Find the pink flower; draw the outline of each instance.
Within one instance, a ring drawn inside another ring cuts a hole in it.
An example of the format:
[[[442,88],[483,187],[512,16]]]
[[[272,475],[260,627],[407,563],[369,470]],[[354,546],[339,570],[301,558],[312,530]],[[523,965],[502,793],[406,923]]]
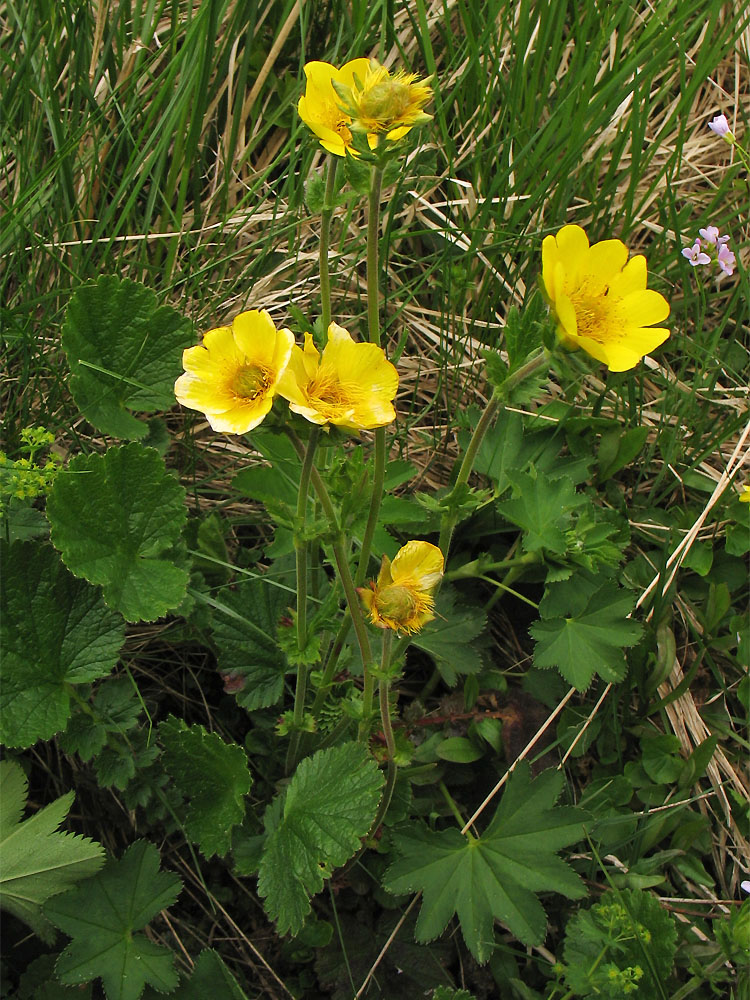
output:
[[[725,139],[731,145],[735,143],[735,137],[730,129],[726,115],[722,114],[715,117],[712,121],[708,123],[708,127],[716,134]]]
[[[723,275],[733,275],[736,261],[735,254],[724,244],[719,246],[717,258],[718,263]]]
[[[682,249],[682,255],[687,258],[692,266],[702,265],[710,263],[711,259],[709,255],[702,251],[700,239],[696,238],[695,243],[690,247],[686,247]]]
[[[709,226],[698,230],[700,235],[706,243],[718,247],[729,242],[729,235],[719,235],[719,229],[715,226]]]
[[[716,134],[720,136],[725,136],[730,132],[728,120],[724,114],[722,114],[715,117],[712,121],[708,123],[708,127]]]

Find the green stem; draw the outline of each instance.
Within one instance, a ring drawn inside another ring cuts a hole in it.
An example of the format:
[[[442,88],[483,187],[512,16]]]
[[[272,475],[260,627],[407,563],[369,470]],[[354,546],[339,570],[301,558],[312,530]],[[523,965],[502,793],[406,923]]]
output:
[[[381,346],[381,339],[379,309],[379,215],[383,170],[376,166],[372,171],[368,205],[367,258],[367,283],[368,335],[371,343]],[[383,491],[386,457],[386,436],[384,427],[375,430],[374,464],[372,490],[368,518],[363,537],[355,579],[358,586],[362,584],[367,574],[373,538],[377,526]]]
[[[525,567],[540,561],[540,557],[535,553],[529,553],[524,555],[484,564],[481,560],[474,560],[453,571],[445,573],[443,577],[443,582],[460,579],[475,579],[480,578],[491,572],[510,569],[514,567]]]
[[[381,672],[378,683],[379,693],[379,706],[384,735],[386,743],[387,755],[386,784],[378,808],[367,838],[369,840],[376,832],[386,814],[391,801],[397,773],[395,758],[396,748],[391,719],[389,698],[390,684],[389,678],[393,632],[387,629],[383,631]]]
[[[523,573],[525,566],[517,565],[510,568],[502,580],[498,581],[485,577],[479,577],[497,588],[485,604],[483,611],[486,614],[505,593],[509,593],[534,608],[538,610],[539,605],[513,589],[510,585]]]
[[[370,194],[367,205],[367,331],[371,344],[380,345],[379,273],[380,262],[378,243],[380,224],[380,194],[383,181],[383,170],[379,167],[374,167],[370,183]],[[385,427],[379,427],[375,432],[375,453],[370,507],[357,565],[356,581],[359,587],[367,575],[373,540],[383,497],[383,482],[385,478]]]
[[[462,829],[466,826],[466,822],[462,816],[444,781],[439,781],[438,786],[450,810],[458,822],[460,829]],[[470,830],[466,830],[467,835],[473,839],[477,839]]]
[[[529,360],[506,379],[501,393],[495,393],[490,399],[473,433],[460,467],[452,493],[459,487],[467,483],[483,439],[502,405],[505,397],[514,387],[548,363],[548,352],[542,346]],[[438,546],[443,554],[446,566],[453,534],[458,518],[458,510],[447,510],[442,520]],[[395,655],[400,658],[404,656],[412,638],[406,635],[400,639],[395,648]],[[514,579],[522,570],[522,566],[511,567],[504,583],[509,579]]]
[[[381,716],[389,761],[395,761],[396,746],[390,716],[389,695],[390,682],[389,677],[393,631],[386,628],[383,632],[382,642],[381,675],[379,679],[379,700]]]
[[[379,216],[383,168],[373,167],[368,203],[367,258],[366,278],[367,282],[368,319],[368,332],[370,342],[380,346],[381,342],[379,316]]]
[[[466,484],[471,473],[478,452],[485,435],[495,418],[501,405],[501,400],[494,394],[490,399],[473,433],[460,467],[452,493],[456,493],[459,487]],[[442,518],[438,545],[447,563],[448,554],[453,534],[458,518],[458,511],[448,509]]]
[[[372,491],[368,519],[362,541],[356,575],[357,585],[362,585],[367,575],[372,544],[377,525],[382,498],[385,474],[386,454],[385,427],[375,429],[374,461]]]
[[[359,600],[349,567],[343,538],[336,513],[325,485],[317,469],[311,465],[311,481],[319,499],[333,536],[331,543],[337,570],[343,589],[348,609],[355,631],[362,659],[364,676],[363,707],[363,716],[360,728],[360,739],[367,738],[362,735],[366,723],[369,731],[369,722],[372,711],[373,683],[372,672],[372,657],[367,630]],[[305,452],[304,447],[298,437],[291,429],[287,427],[286,431],[300,457],[304,458]]]
[[[334,676],[340,655],[351,625],[351,617],[347,609],[326,661],[317,694],[312,707],[312,713],[315,717],[322,706]]]
[[[545,348],[541,348],[525,364],[508,376],[500,392],[493,393],[473,433],[460,467],[452,493],[456,493],[460,487],[466,484],[472,471],[476,457],[485,435],[503,404],[504,400],[515,387],[548,363],[548,354]],[[447,563],[448,555],[453,534],[459,515],[458,510],[446,510],[442,519],[439,546]]]
[[[297,600],[296,629],[297,647],[300,653],[307,648],[307,594],[308,572],[308,543],[305,537],[309,487],[319,433],[319,428],[313,426],[304,455],[297,500],[295,542],[296,564]],[[309,669],[307,665],[298,663],[293,716],[293,730],[287,754],[286,773],[290,773],[296,763],[304,714],[304,707]]]
[[[321,298],[321,322],[323,335],[325,336],[331,321],[332,310],[331,303],[329,264],[330,226],[334,207],[335,181],[338,162],[336,157],[331,157],[329,161],[327,172],[323,209],[321,215],[321,228],[319,248],[319,263]]]

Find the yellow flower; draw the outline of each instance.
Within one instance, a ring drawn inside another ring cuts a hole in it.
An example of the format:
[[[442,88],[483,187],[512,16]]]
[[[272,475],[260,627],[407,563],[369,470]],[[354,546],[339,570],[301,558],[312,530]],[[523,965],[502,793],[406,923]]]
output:
[[[750,503],[750,485],[742,485],[742,492],[739,496],[739,502]]]
[[[372,582],[369,589],[359,587],[358,592],[373,624],[381,628],[389,628],[402,633],[414,633],[434,618],[434,600],[432,592],[443,576],[444,560],[440,549],[428,542],[411,540],[400,549],[392,562],[384,555],[377,582]]]
[[[282,375],[288,363],[294,342],[293,334],[287,329],[277,330],[267,311],[252,310],[239,314],[233,321],[231,327],[222,327],[208,331],[203,337],[203,344],[184,350],[183,365],[186,371],[175,383],[175,393],[179,402],[186,406],[203,412],[214,431],[239,434],[247,432],[259,424],[270,410]]]
[[[352,137],[350,127],[351,117],[342,110],[341,101],[333,85],[335,83],[346,90],[354,85],[355,75],[364,79],[369,69],[369,59],[360,58],[347,62],[340,70],[325,62],[315,61],[306,64],[304,70],[307,80],[305,93],[298,101],[298,112],[303,121],[319,139],[322,146],[332,153],[343,157],[351,147]]]
[[[366,132],[370,136],[385,132],[387,140],[394,141],[400,139],[414,126],[432,119],[422,109],[432,96],[432,90],[428,82],[418,80],[417,74],[409,74],[399,71],[392,76],[386,68],[373,59],[369,64],[364,77],[358,73],[351,87],[351,99],[343,104],[345,108],[352,116],[352,128]]]
[[[355,431],[385,426],[396,418],[392,402],[398,386],[398,375],[394,366],[387,361],[381,348],[371,343],[355,343],[347,331],[335,323],[331,323],[328,330],[328,342],[321,356],[315,346],[311,335],[306,332],[304,351],[295,345],[292,350],[289,364],[278,385],[278,393],[288,400],[291,409],[315,424],[331,424]]]
[[[555,235],[544,238],[542,249],[542,280],[547,298],[558,324],[558,334],[564,346],[572,350],[581,348],[613,371],[623,371],[633,368],[641,358],[668,339],[669,329],[650,326],[667,318],[670,310],[667,302],[658,292],[647,289],[647,270],[645,258],[640,254],[628,260],[628,248],[620,240],[606,240],[590,246],[583,228],[568,224]]]

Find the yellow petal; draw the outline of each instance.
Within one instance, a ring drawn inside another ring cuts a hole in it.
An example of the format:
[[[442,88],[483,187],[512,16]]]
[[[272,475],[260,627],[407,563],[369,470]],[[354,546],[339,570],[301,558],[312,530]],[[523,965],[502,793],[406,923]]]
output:
[[[209,382],[190,373],[185,373],[175,381],[175,396],[181,404],[190,408],[199,410],[205,413],[209,411],[219,413],[231,409],[235,404],[235,397],[228,389],[227,383]]]
[[[295,344],[292,349],[288,363],[278,382],[278,393],[292,404],[306,406],[307,399],[304,389],[309,379],[305,367],[302,350]]]
[[[325,95],[327,100],[329,92],[335,94],[331,81],[339,76],[338,70],[331,64],[321,61],[311,61],[304,66],[304,71],[307,81],[306,97],[314,99],[320,95]]]
[[[543,239],[542,248],[542,280],[548,301],[553,305],[556,297],[555,284],[555,268],[559,258],[557,243],[555,237],[551,235]]]
[[[370,68],[370,60],[366,58],[358,58],[345,63],[338,72],[338,81],[347,86],[353,86],[358,78],[360,83],[364,83]]]
[[[565,273],[570,277],[566,284],[569,288],[569,281],[577,282],[581,273],[585,272],[589,251],[589,242],[585,232],[579,225],[567,225],[561,229],[555,238],[558,252],[557,260],[564,265]]]
[[[383,588],[392,584],[391,566],[391,562],[388,556],[384,554],[382,558],[381,565],[377,581],[377,588]]]
[[[265,396],[253,401],[241,403],[221,414],[211,413],[206,413],[206,418],[213,429],[217,432],[239,434],[246,433],[261,423],[270,410],[273,401],[271,396]]]
[[[632,292],[622,299],[621,307],[627,314],[629,326],[640,327],[646,327],[666,319],[670,311],[669,304],[663,296],[654,290],[646,289]]]
[[[394,584],[405,585],[409,582],[417,584],[421,589],[430,590],[438,583],[443,574],[444,560],[441,550],[436,546],[425,541],[412,540],[402,547],[394,558],[390,568],[391,577]]]
[[[269,368],[273,367],[277,332],[271,316],[264,310],[250,310],[237,315],[232,324],[232,329],[237,346],[247,360],[257,365],[261,365]]]
[[[204,335],[202,346],[209,354],[213,365],[233,365],[241,362],[241,354],[236,345],[231,327],[221,327],[207,331]],[[192,356],[197,363],[199,355]],[[183,354],[183,362],[185,359],[185,354]],[[187,350],[197,350],[193,348]]]
[[[646,289],[647,283],[647,269],[646,258],[642,255],[636,255],[628,261],[620,274],[616,275],[611,279],[609,289],[610,294],[617,297],[623,297],[632,292]]]
[[[555,310],[559,325],[559,331],[563,341],[566,338],[574,338],[578,336],[577,322],[575,310],[569,298],[565,294],[560,294],[555,303]]]
[[[591,292],[603,292],[615,276],[620,273],[628,258],[628,248],[619,240],[613,239],[599,242],[591,246],[586,263],[586,273],[589,277],[589,287]]]

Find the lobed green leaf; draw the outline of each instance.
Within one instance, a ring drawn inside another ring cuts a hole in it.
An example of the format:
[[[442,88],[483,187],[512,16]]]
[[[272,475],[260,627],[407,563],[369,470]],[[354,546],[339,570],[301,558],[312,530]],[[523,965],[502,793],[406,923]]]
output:
[[[159,738],[164,746],[163,763],[179,789],[188,799],[190,803],[185,826],[188,837],[199,844],[200,849],[207,858],[215,854],[223,856],[230,850],[232,827],[242,822],[245,812],[244,796],[249,792],[252,783],[245,752],[238,744],[226,744],[217,733],[208,733],[203,726],[197,724],[188,728],[182,721],[171,716],[159,725]]]
[[[633,596],[610,579],[604,581],[579,575],[574,586],[567,582],[550,586],[540,606],[542,620],[530,627],[530,633],[537,641],[534,651],[534,662],[537,667],[556,667],[567,681],[579,690],[587,688],[596,672],[607,682],[617,682],[625,676],[626,664],[623,648],[636,645],[642,633],[642,625],[629,618],[635,603]]]
[[[45,913],[54,924],[72,939],[60,956],[56,969],[60,981],[67,985],[87,982],[97,977],[101,978],[108,1000],[138,1000],[147,982],[162,992],[170,992],[177,986],[178,980],[171,951],[138,932],[160,911],[173,903],[181,889],[181,882],[175,875],[159,871],[159,853],[150,842],[139,840],[130,846],[120,860],[111,860],[101,873],[81,887],[57,898],[45,908]]]
[[[114,437],[126,439],[143,439],[149,431],[148,424],[134,417],[130,411],[151,413],[170,409],[175,404],[174,383],[182,371],[182,350],[190,345],[192,338],[192,322],[168,306],[159,307],[153,291],[136,282],[104,275],[94,283],[79,288],[70,300],[62,333],[62,344],[71,368],[70,390],[83,415],[99,430]]]
[[[52,528],[51,536],[65,563],[74,574],[101,586],[106,603],[123,614],[128,621],[155,620],[180,604],[186,593],[188,572],[172,560],[170,550],[178,541],[186,517],[183,488],[167,471],[157,452],[134,443],[109,449],[105,455],[77,456],[57,478],[48,500],[47,512]]]
[[[28,542],[15,544],[5,550],[0,588],[0,641],[3,651],[1,679],[3,695],[0,705],[0,740],[8,746],[28,747],[40,739],[48,739],[65,728],[70,715],[72,686],[90,682],[109,674],[116,664],[126,634],[122,617],[106,607],[99,590],[76,578],[64,567],[57,554],[50,546]]]
[[[0,905],[26,923],[44,940],[53,940],[51,929],[42,912],[42,904],[52,897],[68,889],[77,882],[94,874],[104,862],[104,848],[88,838],[57,830],[68,814],[74,799],[72,791],[39,810],[26,820],[21,820],[28,793],[28,781],[20,765],[12,761],[0,761],[0,797],[3,801],[0,816],[0,853],[2,857],[2,872],[0,876]]]
[[[383,784],[383,776],[362,744],[349,743],[316,753],[301,762],[285,793],[282,818],[268,836],[259,868],[258,891],[269,917],[276,921],[279,933],[298,933],[310,908],[310,898],[322,889],[325,878],[354,854],[373,822]]]
[[[421,891],[424,897],[416,928],[417,941],[428,942],[440,935],[455,912],[458,916],[464,940],[478,962],[487,962],[494,948],[494,919],[502,920],[524,944],[540,944],[544,939],[546,916],[535,894],[542,891],[557,891],[570,898],[580,898],[586,892],[578,876],[555,852],[582,837],[585,814],[574,807],[554,807],[563,785],[563,775],[550,769],[532,781],[527,763],[522,761],[514,770],[490,825],[480,837],[463,836],[457,828],[435,831],[421,824],[394,833],[394,845],[400,857],[388,869],[384,888],[393,893]]]

